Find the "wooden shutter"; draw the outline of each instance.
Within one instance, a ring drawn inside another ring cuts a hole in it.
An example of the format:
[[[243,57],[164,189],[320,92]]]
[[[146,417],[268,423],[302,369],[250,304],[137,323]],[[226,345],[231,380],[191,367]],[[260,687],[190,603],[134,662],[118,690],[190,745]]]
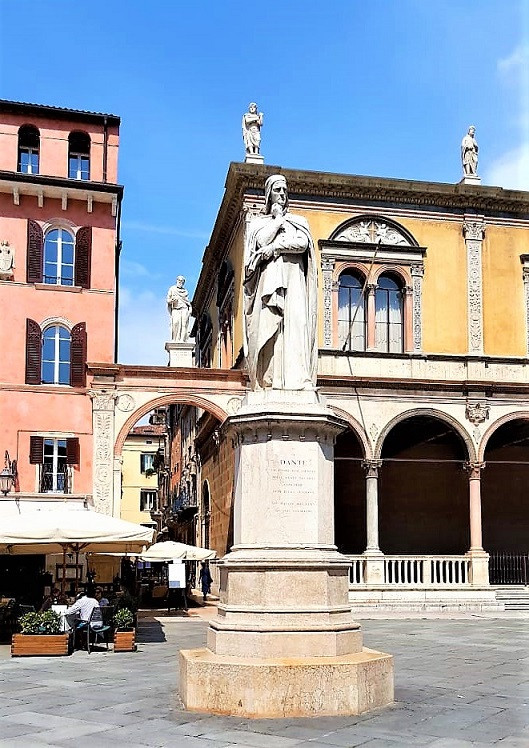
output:
[[[31,435],[30,438],[30,449],[29,460],[30,464],[42,464],[44,456],[44,438],[40,436],[35,436]]]
[[[90,288],[91,262],[92,232],[92,227],[81,227],[78,231],[76,236],[75,251],[75,285],[84,288]]]
[[[69,465],[79,465],[80,461],[80,454],[79,439],[76,437],[72,438],[66,438],[66,463]]]
[[[42,334],[40,326],[36,321],[28,318],[26,321],[26,365],[25,380],[26,384],[41,384],[41,367],[42,345]]]
[[[86,386],[86,368],[87,346],[86,325],[85,321],[77,324],[72,328],[71,335],[70,362],[70,385],[76,387],[82,387]]]
[[[27,227],[27,283],[35,283],[42,282],[43,278],[43,251],[44,239],[41,226],[35,220],[28,220]]]

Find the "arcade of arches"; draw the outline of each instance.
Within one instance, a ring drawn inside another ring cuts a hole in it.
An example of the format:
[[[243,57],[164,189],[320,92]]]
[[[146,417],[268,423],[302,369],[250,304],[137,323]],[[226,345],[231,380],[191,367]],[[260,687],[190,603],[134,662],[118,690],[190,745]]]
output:
[[[515,419],[501,425],[489,436],[481,463],[473,461],[467,445],[453,425],[430,415],[415,415],[397,423],[385,436],[379,460],[366,461],[360,440],[351,428],[337,438],[335,456],[335,499],[336,543],[344,554],[360,554],[370,550],[380,550],[383,554],[428,555],[462,555],[472,549],[495,553],[527,553],[527,538],[529,534],[529,498],[527,492],[529,481],[529,420]],[[370,492],[369,482],[376,484]]]

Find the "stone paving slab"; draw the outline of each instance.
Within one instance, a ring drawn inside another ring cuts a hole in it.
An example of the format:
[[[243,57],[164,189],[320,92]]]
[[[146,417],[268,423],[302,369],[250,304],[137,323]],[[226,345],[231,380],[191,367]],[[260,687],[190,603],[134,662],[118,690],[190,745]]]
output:
[[[331,748],[420,746],[426,748],[481,748],[496,745],[506,748],[529,748],[529,630],[527,617],[491,618],[486,617],[365,620],[363,624],[365,646],[390,652],[395,656],[395,705],[359,716],[266,720],[254,720],[186,712],[177,694],[179,649],[204,646],[207,622],[198,616],[151,617],[140,619],[138,652],[116,654],[103,648],[90,655],[77,651],[69,658],[10,658],[8,647],[0,647],[0,746],[91,748],[166,748]]]

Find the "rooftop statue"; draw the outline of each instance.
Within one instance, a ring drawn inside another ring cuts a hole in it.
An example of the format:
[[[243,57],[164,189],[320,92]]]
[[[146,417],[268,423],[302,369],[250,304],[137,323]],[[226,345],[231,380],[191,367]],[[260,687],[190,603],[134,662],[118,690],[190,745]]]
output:
[[[171,286],[168,291],[167,298],[167,305],[171,320],[171,338],[173,342],[186,342],[188,339],[188,325],[191,313],[191,304],[189,300],[187,289],[184,288],[185,278],[181,275],[176,278],[176,284]]]
[[[253,102],[249,104],[248,111],[243,115],[242,122],[242,133],[246,154],[250,156],[260,154],[260,149],[261,135],[260,131],[263,123],[263,113],[258,113],[257,104]]]
[[[286,178],[281,175],[272,175],[265,182],[265,215],[254,218],[248,226],[245,243],[244,315],[245,323],[245,353],[252,389],[312,390],[316,382],[317,350],[316,337],[317,313],[317,283],[314,245],[306,219],[288,212],[288,196]]]
[[[465,176],[477,176],[478,152],[478,145],[475,136],[475,126],[470,126],[466,135],[463,137],[461,145],[461,155],[463,170]]]

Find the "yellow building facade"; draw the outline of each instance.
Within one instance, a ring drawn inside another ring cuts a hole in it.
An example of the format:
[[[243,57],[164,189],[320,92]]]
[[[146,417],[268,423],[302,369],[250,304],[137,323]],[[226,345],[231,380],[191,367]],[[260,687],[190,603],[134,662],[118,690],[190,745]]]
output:
[[[224,196],[207,249],[193,302],[198,366],[244,369],[243,330],[244,237],[249,221],[264,210],[264,180],[273,173],[283,173],[289,186],[289,210],[307,218],[315,244],[318,268],[318,388],[331,409],[349,425],[337,439],[335,467],[335,522],[337,547],[351,558],[351,590],[358,605],[386,604],[398,607],[404,587],[409,593],[405,606],[414,603],[457,607],[494,605],[493,589],[505,583],[525,583],[506,566],[520,562],[528,574],[529,506],[524,487],[529,477],[529,219],[529,194],[476,184],[441,184],[292,170],[272,166],[233,163],[229,169]],[[210,493],[211,536],[219,539],[219,553],[226,551],[232,486],[215,478],[215,450],[204,467],[210,486],[221,486],[222,497]],[[217,447],[219,469],[229,445],[221,428]]]
[[[163,433],[158,426],[137,426],[132,429],[125,441],[122,452],[122,483],[121,518],[127,521],[152,526],[157,526],[151,516],[151,511],[156,512],[158,508],[158,476],[156,470],[156,461],[155,457],[160,447],[160,438]]]

